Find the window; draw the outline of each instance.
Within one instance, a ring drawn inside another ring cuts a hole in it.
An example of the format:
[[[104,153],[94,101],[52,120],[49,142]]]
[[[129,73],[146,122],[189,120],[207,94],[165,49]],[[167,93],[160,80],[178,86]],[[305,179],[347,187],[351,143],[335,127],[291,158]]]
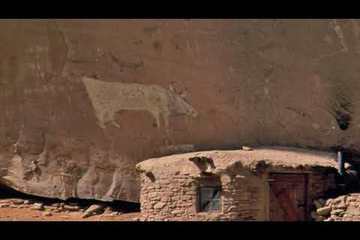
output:
[[[203,186],[199,188],[199,206],[198,208],[200,212],[207,212],[220,211],[220,196],[221,188],[218,186]]]

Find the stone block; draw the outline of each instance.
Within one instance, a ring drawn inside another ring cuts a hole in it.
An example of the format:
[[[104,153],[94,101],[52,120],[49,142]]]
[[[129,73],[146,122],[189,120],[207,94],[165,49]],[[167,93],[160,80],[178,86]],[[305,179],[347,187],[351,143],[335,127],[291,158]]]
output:
[[[331,207],[327,206],[317,209],[316,213],[321,216],[325,216],[323,217],[329,216],[332,209]]]
[[[163,208],[166,204],[163,202],[159,202],[157,203],[153,206],[155,210],[156,208],[158,210]]]

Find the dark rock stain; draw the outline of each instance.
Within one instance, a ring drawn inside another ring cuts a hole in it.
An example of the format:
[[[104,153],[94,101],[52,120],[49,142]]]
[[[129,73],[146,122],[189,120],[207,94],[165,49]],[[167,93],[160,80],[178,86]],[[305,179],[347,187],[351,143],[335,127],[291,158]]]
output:
[[[131,62],[123,61],[122,61],[117,57],[113,54],[111,53],[109,54],[112,61],[120,68],[120,72],[122,72],[126,69],[130,69],[136,71],[144,67],[144,62],[141,60]]]
[[[161,51],[162,49],[162,45],[160,41],[154,41],[153,44],[154,49],[158,51]]]
[[[347,113],[339,111],[336,111],[336,117],[335,117],[339,127],[341,130],[345,130],[348,129],[349,126],[351,121],[351,115]]]
[[[144,42],[141,40],[136,40],[132,42],[134,43],[132,44],[139,45],[140,45]]]
[[[346,130],[349,128],[352,118],[352,104],[348,98],[346,96],[342,95],[338,95],[335,104],[333,104],[331,111],[331,113],[336,120],[338,125],[341,130]]]
[[[52,70],[57,75],[61,74],[65,65],[68,51],[68,48],[63,34],[58,27],[56,23],[49,23],[47,27],[49,43],[49,57],[51,62]]]
[[[144,27],[143,29],[144,33],[152,35],[153,34],[157,31],[158,31],[159,28],[156,26],[153,26],[149,27]]]

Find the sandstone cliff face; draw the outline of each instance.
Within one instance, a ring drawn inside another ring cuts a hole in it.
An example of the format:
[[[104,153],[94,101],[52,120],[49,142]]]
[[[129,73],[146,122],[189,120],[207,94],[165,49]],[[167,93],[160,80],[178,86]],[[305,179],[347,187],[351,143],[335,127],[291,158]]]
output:
[[[360,22],[349,20],[310,21],[300,20],[277,21],[237,20],[183,20],[53,21],[30,20],[26,21],[0,21],[0,150],[0,178],[2,183],[24,192],[38,195],[65,199],[70,197],[138,201],[139,183],[134,164],[147,158],[183,151],[235,147],[243,144],[300,146],[324,149],[339,145],[360,151],[360,114],[357,110],[360,105],[360,57]]]

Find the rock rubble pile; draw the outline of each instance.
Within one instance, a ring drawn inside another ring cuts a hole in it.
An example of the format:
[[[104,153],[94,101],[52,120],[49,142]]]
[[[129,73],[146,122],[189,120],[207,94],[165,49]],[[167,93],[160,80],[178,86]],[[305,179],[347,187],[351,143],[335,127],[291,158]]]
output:
[[[318,199],[313,202],[316,210],[311,213],[313,220],[318,221],[360,221],[360,193],[350,193],[345,195],[339,196],[335,198],[324,199],[322,198]]]

